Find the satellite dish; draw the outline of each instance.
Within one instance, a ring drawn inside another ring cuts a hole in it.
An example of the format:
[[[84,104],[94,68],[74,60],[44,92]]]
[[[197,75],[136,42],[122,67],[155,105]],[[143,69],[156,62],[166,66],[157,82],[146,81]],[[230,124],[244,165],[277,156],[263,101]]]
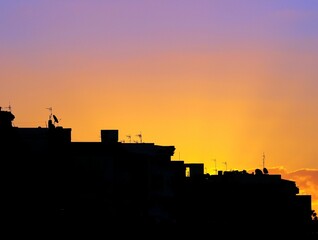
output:
[[[53,116],[54,120],[57,124],[58,122],[58,120],[56,116],[54,114]]]

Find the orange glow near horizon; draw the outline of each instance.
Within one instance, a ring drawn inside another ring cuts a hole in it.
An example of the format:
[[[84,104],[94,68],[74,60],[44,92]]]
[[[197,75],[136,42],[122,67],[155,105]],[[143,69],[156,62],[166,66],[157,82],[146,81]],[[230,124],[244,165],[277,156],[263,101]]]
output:
[[[196,55],[182,53],[168,54],[161,54],[160,58],[147,57],[136,59],[132,62],[112,63],[105,64],[108,71],[104,71],[94,62],[80,70],[55,71],[34,75],[30,69],[21,70],[24,66],[15,66],[23,72],[23,78],[29,81],[16,87],[14,83],[20,76],[11,75],[13,83],[8,85],[16,88],[16,98],[7,97],[14,110],[16,117],[15,124],[19,126],[36,125],[44,125],[48,114],[47,107],[53,107],[53,111],[61,118],[61,126],[72,128],[72,136],[74,141],[99,141],[100,129],[114,128],[119,129],[122,139],[128,134],[143,133],[144,140],[164,145],[175,145],[183,160],[189,162],[204,162],[211,172],[211,159],[218,159],[218,162],[228,162],[229,168],[238,169],[260,166],[262,153],[265,151],[268,156],[267,165],[283,165],[288,162],[288,167],[292,170],[302,167],[304,163],[296,160],[307,157],[308,166],[312,167],[317,157],[315,150],[315,132],[318,128],[315,123],[318,117],[317,104],[308,102],[313,96],[306,95],[301,99],[292,99],[306,89],[292,81],[288,85],[275,74],[271,76],[263,70],[277,63],[263,63],[269,53],[259,53],[257,61],[250,61],[255,52],[240,54],[244,56],[232,62],[226,61],[233,58],[233,54],[225,52],[221,55]],[[274,93],[271,83],[284,85],[281,91]],[[77,62],[81,67],[83,58],[66,60]],[[299,139],[306,143],[300,152]],[[37,82],[37,86],[29,82]]]
[[[241,4],[219,1],[183,1],[179,3],[138,1],[134,2],[108,1],[82,1],[27,3],[11,1],[0,2],[0,27],[2,34],[0,49],[0,107],[6,107],[10,105],[15,116],[14,125],[20,127],[45,126],[49,114],[48,107],[52,107],[55,115],[60,119],[60,125],[66,128],[72,128],[72,141],[100,141],[100,129],[119,129],[119,140],[124,140],[128,134],[133,136],[142,132],[143,141],[163,145],[174,145],[176,149],[173,160],[204,163],[208,172],[214,173],[214,158],[218,169],[225,170],[225,161],[228,169],[254,169],[262,166],[262,155],[265,151],[267,167],[283,166],[291,172],[301,169],[318,169],[318,80],[318,57],[317,4],[297,1],[279,1],[263,2],[247,1]]]

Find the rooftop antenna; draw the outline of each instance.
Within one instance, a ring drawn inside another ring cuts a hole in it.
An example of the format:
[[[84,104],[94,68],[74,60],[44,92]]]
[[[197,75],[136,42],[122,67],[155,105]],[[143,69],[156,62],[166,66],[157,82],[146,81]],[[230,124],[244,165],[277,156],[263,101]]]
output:
[[[11,107],[10,102],[8,107],[3,107],[9,110],[11,113]]]
[[[214,169],[216,174],[217,174],[217,170],[216,159],[213,159],[214,163],[214,167],[216,167]]]
[[[142,142],[142,134],[141,133],[136,135],[138,138],[139,136],[140,142],[141,144]]]
[[[50,111],[49,120],[51,120],[52,116],[52,107],[50,107],[45,109],[48,109]]]
[[[48,109],[50,112],[48,123],[48,127],[50,128],[52,127],[54,128],[56,123],[60,122],[59,121],[55,115],[53,115],[52,111],[52,107],[50,107],[45,109]],[[53,117],[53,121],[52,119]]]
[[[268,174],[268,170],[265,166],[265,155],[263,151],[263,170],[264,174]]]
[[[225,165],[225,169],[227,172],[227,162],[226,161],[222,163]]]
[[[9,103],[8,109],[11,113],[11,106],[9,101]]]

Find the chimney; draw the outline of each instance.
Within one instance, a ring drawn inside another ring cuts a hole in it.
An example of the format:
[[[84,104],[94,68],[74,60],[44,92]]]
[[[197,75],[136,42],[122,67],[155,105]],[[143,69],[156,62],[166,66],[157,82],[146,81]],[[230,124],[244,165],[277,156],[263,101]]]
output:
[[[118,141],[118,130],[101,130],[101,142],[106,143],[117,143]]]

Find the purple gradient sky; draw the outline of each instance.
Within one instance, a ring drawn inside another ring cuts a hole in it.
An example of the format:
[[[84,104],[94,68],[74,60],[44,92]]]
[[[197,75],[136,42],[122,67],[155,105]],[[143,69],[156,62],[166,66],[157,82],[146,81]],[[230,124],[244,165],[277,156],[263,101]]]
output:
[[[129,1],[67,0],[63,1],[47,0],[2,0],[0,4],[0,107],[11,106],[16,117],[14,125],[22,127],[44,125],[48,115],[47,107],[53,107],[55,113],[62,118],[61,124],[65,127],[72,127],[73,141],[99,141],[99,129],[118,128],[123,140],[127,134],[142,134],[145,141],[165,145],[176,145],[175,159],[181,158],[187,162],[204,162],[209,172],[213,172],[214,164],[211,159],[217,159],[219,169],[224,169],[223,162],[227,162],[229,168],[237,169],[259,167],[262,162],[262,153],[266,154],[267,164],[272,167],[282,166],[292,171],[303,168],[318,169],[318,67],[318,0],[266,0],[262,1],[248,0],[199,0]]]

